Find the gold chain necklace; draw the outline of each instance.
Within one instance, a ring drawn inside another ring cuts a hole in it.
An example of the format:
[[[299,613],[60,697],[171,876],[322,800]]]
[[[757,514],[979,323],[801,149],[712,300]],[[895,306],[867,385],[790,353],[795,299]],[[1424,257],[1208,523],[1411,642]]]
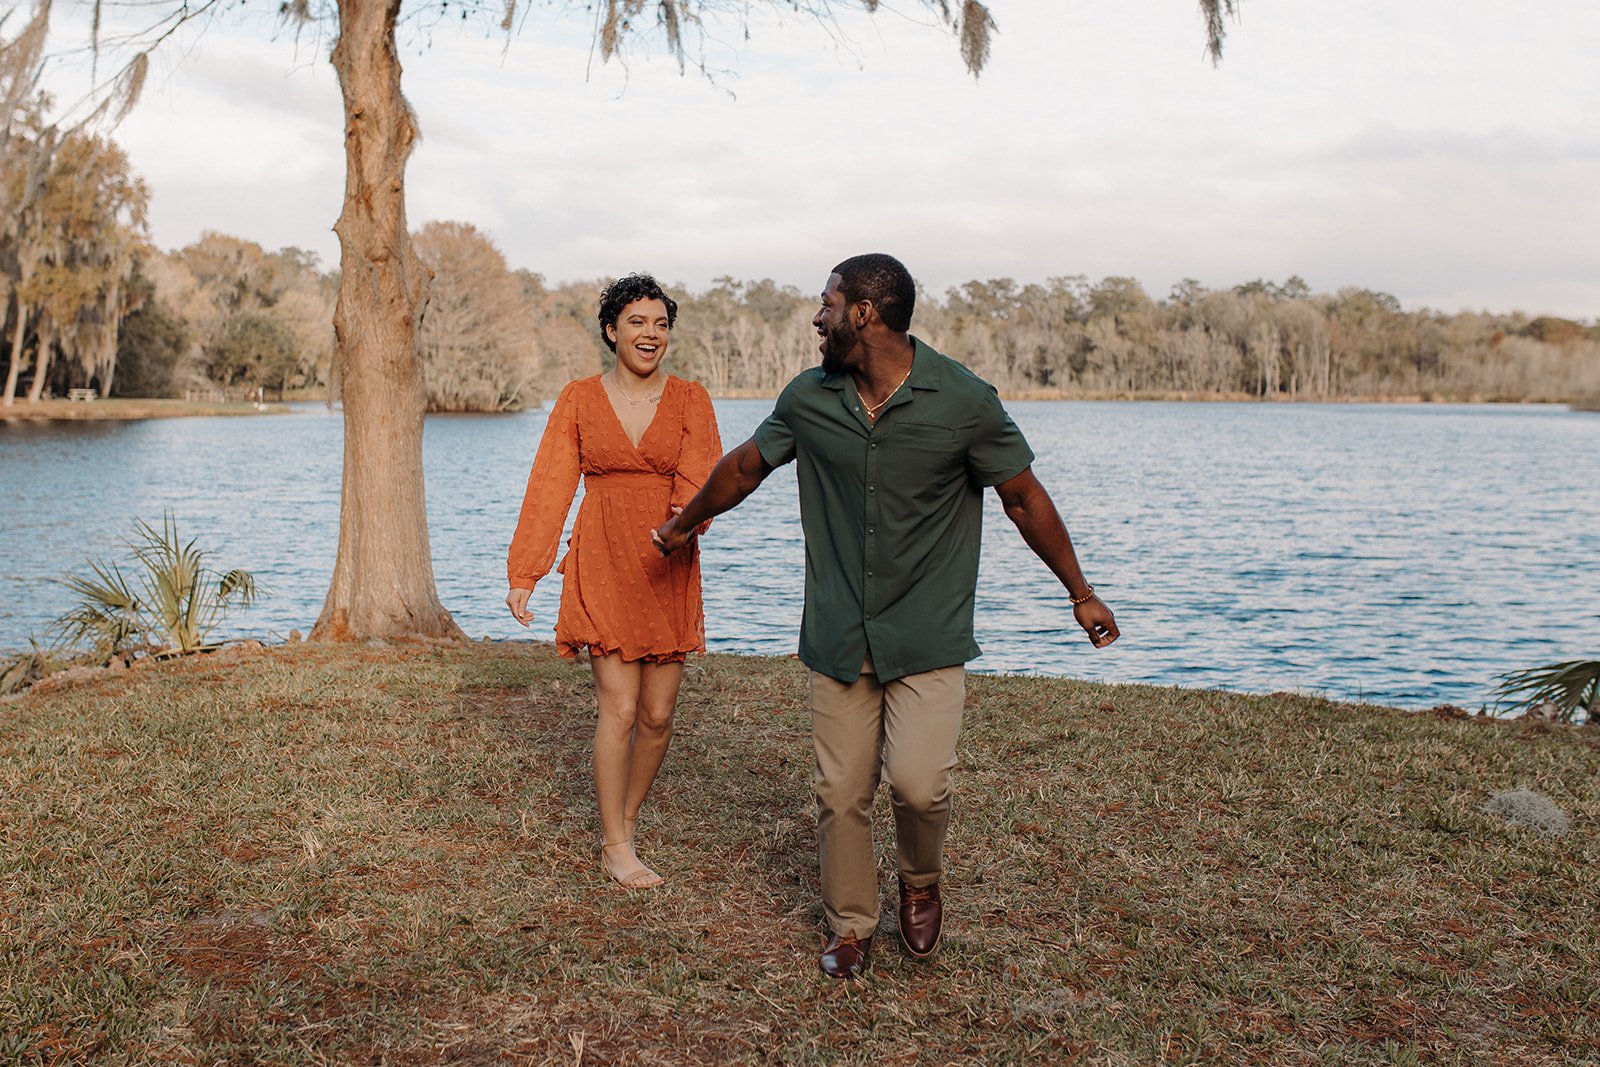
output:
[[[908,367],[906,374],[898,384],[876,405],[867,405],[866,410],[869,420],[875,421],[879,413],[906,383],[912,370]]]
[[[643,403],[657,403],[662,395],[662,390],[657,390],[654,394],[636,399],[632,398],[621,385],[614,370],[610,376],[613,389],[633,408]]]

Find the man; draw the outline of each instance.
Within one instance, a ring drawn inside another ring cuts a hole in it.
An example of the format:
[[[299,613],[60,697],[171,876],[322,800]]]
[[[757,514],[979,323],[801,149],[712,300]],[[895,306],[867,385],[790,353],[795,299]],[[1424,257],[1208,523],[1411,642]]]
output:
[[[831,934],[819,962],[828,977],[853,978],[866,967],[879,914],[870,814],[880,776],[889,781],[896,828],[902,941],[914,957],[932,956],[943,930],[940,879],[964,695],[964,663],[978,656],[973,620],[984,486],[993,486],[1027,543],[1065,585],[1077,620],[1098,649],[1119,637],[1113,615],[1083,578],[1064,521],[1030,469],[1034,456],[989,384],[909,334],[915,286],[904,265],[886,254],[851,257],[833,269],[813,323],[821,337],[822,365],[793,378],[756,434],[719,461],[702,490],[654,535],[663,553],[680,549],[699,524],[741,503],[776,466],[796,460],[807,565],[799,657],[810,668],[822,893]]]

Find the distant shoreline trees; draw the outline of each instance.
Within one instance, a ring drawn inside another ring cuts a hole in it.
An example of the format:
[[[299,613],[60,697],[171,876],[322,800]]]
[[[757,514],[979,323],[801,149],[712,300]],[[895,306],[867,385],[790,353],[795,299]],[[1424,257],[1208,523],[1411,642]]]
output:
[[[1192,280],[1180,282],[1166,300],[1152,300],[1134,279],[1111,277],[1094,284],[1078,275],[1022,287],[1008,279],[968,283],[918,311],[919,325],[926,335],[1005,391],[1047,390],[1119,395],[1170,394],[1300,400],[1412,398],[1469,401],[1570,401],[1600,394],[1600,327],[1546,316],[1403,309],[1392,295],[1356,287],[1319,295],[1297,276],[1281,284],[1257,280],[1221,290],[1207,290]]]
[[[1187,279],[1156,301],[1132,278],[1061,276],[1038,285],[993,278],[920,295],[914,331],[1011,395],[1221,397],[1272,400],[1416,399],[1449,401],[1590,402],[1600,397],[1600,326],[1551,316],[1404,309],[1392,295],[1358,287],[1317,294],[1298,276],[1279,283],[1257,280],[1214,291]],[[338,398],[331,322],[338,275],[321,271],[313,255],[291,247],[271,252],[238,237],[209,233],[190,246],[164,254],[141,242],[119,268],[115,347],[62,347],[48,370],[54,390],[97,384],[116,395],[151,397],[213,392]],[[413,236],[431,276],[419,334],[429,411],[492,412],[535,406],[573,378],[599,372],[609,359],[593,321],[593,303],[604,280],[549,285],[539,274],[510,268],[487,234],[464,222],[432,222]],[[814,297],[790,286],[724,277],[699,294],[675,288],[682,307],[673,346],[673,372],[702,381],[714,395],[774,395],[793,374],[815,364]],[[29,387],[36,331],[26,330],[21,383]],[[13,312],[0,345],[8,361],[16,330]]]
[[[75,132],[60,138],[42,122],[43,101],[29,102],[21,119],[12,123],[0,159],[0,177],[6,214],[0,220],[0,334],[5,337],[6,371],[0,404],[11,407],[27,380],[26,399],[36,401],[47,391],[63,391],[80,383],[108,393],[113,389],[119,326],[138,306],[139,289],[130,285],[144,232],[149,193],[119,146],[106,139]]]

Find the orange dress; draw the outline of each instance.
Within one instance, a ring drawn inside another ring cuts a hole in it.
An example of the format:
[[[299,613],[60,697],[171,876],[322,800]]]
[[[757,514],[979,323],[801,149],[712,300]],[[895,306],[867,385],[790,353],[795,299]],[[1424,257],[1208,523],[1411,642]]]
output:
[[[698,545],[693,541],[683,550],[664,557],[652,544],[651,533],[701,488],[722,451],[710,397],[701,385],[668,375],[654,416],[637,447],[630,442],[597,375],[568,383],[555,403],[538,449],[508,557],[509,586],[531,590],[550,571],[581,473],[585,491],[560,568],[563,580],[555,634],[558,653],[569,658],[585,647],[597,654],[620,653],[624,660],[681,661],[689,651],[705,651]]]

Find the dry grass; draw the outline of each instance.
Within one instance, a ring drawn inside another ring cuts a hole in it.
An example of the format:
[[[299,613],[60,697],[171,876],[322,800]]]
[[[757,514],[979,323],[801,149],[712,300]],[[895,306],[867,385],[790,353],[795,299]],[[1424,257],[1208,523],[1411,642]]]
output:
[[[1401,713],[1284,695],[1268,697],[1019,678],[973,678],[946,884],[951,918],[939,958],[919,966],[896,951],[888,888],[882,937],[866,982],[831,984],[814,971],[820,931],[803,673],[794,661],[710,656],[690,666],[674,744],[640,846],[670,881],[661,891],[626,893],[599,878],[588,766],[593,696],[587,673],[537,644],[409,649],[296,646],[123,673],[0,706],[0,1062],[543,1063],[1559,1063],[1600,1061],[1596,978],[1600,730]],[[1554,839],[1483,811],[1495,791],[1527,787],[1554,798],[1572,817],[1571,833]]]

